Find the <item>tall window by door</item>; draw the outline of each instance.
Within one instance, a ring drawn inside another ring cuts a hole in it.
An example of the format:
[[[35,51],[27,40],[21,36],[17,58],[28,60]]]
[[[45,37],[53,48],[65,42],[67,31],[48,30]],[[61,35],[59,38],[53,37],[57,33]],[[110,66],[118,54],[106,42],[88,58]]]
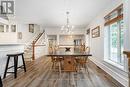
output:
[[[106,45],[105,49],[107,53],[106,54],[108,55],[105,55],[106,58],[111,61],[122,65],[124,60],[123,59],[123,47],[124,39],[123,35],[124,36],[123,21],[123,5],[120,5],[119,7],[114,10],[109,14],[106,16],[105,17],[105,47]]]

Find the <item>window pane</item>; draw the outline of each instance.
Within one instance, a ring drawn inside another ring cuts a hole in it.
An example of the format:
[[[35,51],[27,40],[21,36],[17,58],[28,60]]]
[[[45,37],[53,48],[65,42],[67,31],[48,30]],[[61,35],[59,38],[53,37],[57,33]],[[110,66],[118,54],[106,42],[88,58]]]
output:
[[[119,15],[118,14],[116,10],[115,12],[111,13],[110,18],[110,20],[115,18]]]
[[[117,37],[118,35],[118,26],[117,22],[110,25],[110,60],[117,62],[118,62],[118,46],[117,48],[118,45],[118,41],[117,43],[118,39]]]
[[[121,20],[120,23],[120,45],[121,51],[120,49],[121,53],[121,60],[120,58],[121,61],[119,62],[123,63],[124,59],[123,56],[124,44],[124,33],[123,24],[123,20]]]
[[[4,25],[0,25],[0,32],[4,32]]]

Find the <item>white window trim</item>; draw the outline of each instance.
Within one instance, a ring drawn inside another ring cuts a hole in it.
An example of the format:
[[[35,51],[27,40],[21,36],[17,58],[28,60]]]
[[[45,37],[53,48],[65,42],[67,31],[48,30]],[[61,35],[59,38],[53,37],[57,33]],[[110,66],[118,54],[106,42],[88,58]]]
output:
[[[110,58],[110,48],[109,50],[110,46],[110,38],[109,40],[110,36],[109,37],[110,33],[109,35],[110,31],[108,28],[107,31],[103,32],[105,33],[105,37],[104,40],[106,41],[103,43],[107,45],[104,45],[104,51],[105,49],[104,55],[105,53],[104,57],[108,57],[103,60],[109,61],[108,62],[113,64],[114,65],[118,64],[116,65],[121,65],[122,67],[122,65],[111,60],[110,60],[109,56]],[[117,47],[118,45],[117,49],[118,47],[118,51],[122,51],[121,50],[120,47],[119,47],[121,43],[120,42],[120,37],[119,33],[120,35],[120,30],[118,29],[118,37],[117,35],[118,42]],[[120,59],[121,61],[121,56],[119,56],[121,53],[119,52],[118,54],[118,57],[120,57],[120,58],[118,58],[119,61]],[[117,22],[118,26],[118,28],[121,28],[120,27],[120,22]],[[109,28],[111,27],[109,26],[108,26]],[[115,63],[116,63],[117,64],[115,64]]]
[[[104,62],[105,62],[119,69],[123,71],[126,71],[125,66],[126,65],[121,65],[108,59],[109,58],[104,58]]]

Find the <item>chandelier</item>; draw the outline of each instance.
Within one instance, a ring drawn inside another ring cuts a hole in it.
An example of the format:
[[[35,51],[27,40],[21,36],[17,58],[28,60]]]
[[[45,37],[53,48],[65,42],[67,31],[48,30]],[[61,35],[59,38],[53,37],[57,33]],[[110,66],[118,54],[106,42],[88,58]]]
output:
[[[69,34],[74,33],[72,31],[74,27],[75,26],[70,25],[69,14],[68,10],[66,13],[67,18],[67,22],[66,25],[62,26],[61,29],[63,32],[64,33],[68,33]]]

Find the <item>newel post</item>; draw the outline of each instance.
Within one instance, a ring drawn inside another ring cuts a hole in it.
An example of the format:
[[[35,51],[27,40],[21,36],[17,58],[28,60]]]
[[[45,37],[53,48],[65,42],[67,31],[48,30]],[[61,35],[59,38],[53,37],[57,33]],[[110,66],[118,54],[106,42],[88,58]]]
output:
[[[125,51],[123,52],[126,56],[127,54],[128,62],[128,71],[129,69],[128,73],[129,85],[128,87],[130,87],[130,51]]]
[[[35,60],[35,41],[33,41],[32,46],[32,60]]]

